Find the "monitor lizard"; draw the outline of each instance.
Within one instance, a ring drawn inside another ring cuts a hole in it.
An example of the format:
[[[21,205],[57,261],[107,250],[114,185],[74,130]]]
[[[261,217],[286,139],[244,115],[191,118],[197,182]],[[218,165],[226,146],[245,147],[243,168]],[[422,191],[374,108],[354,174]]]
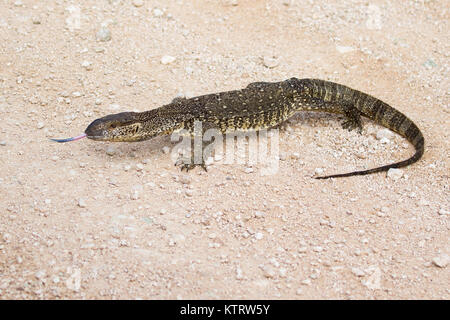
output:
[[[337,83],[316,79],[303,79],[292,78],[279,82],[253,82],[243,89],[204,95],[191,98],[174,99],[171,103],[155,109],[143,112],[124,112],[105,116],[94,121],[85,129],[85,134],[76,138],[86,136],[90,139],[104,141],[130,142],[146,140],[159,135],[165,135],[184,128],[194,136],[194,123],[201,120],[204,129],[216,128],[222,133],[239,130],[259,130],[276,126],[300,111],[313,111],[334,113],[344,115],[343,128],[350,130],[357,129],[362,130],[361,116],[366,117],[406,138],[415,148],[414,155],[405,160],[371,169],[316,177],[322,179],[370,174],[407,166],[418,161],[424,153],[424,137],[416,124],[400,112],[379,99],[365,93]],[[197,165],[192,163],[181,167],[189,170]],[[64,142],[71,139],[62,139],[55,141]],[[204,161],[201,165],[205,168]]]

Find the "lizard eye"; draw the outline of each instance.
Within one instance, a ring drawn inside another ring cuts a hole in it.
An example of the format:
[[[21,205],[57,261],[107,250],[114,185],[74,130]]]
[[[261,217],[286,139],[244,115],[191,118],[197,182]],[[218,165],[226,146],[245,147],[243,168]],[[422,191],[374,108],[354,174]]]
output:
[[[117,126],[117,124],[113,123],[111,125],[110,123],[110,128],[113,129],[115,129]]]

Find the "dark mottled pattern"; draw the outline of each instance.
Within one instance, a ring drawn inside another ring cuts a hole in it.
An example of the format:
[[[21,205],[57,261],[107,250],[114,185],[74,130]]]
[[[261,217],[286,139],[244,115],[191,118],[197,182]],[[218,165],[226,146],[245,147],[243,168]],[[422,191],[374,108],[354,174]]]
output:
[[[419,160],[424,152],[424,141],[422,133],[416,125],[404,115],[379,99],[364,93],[336,83],[317,79],[302,79],[292,78],[285,81],[272,83],[266,82],[251,83],[244,89],[204,95],[188,99],[175,99],[172,103],[150,111],[139,113],[124,113],[116,115],[110,115],[96,120],[85,130],[88,137],[95,140],[118,141],[139,141],[148,139],[158,135],[168,134],[180,129],[185,129],[193,134],[194,122],[201,121],[209,128],[217,128],[223,133],[236,130],[258,130],[275,126],[281,123],[299,111],[311,111],[328,112],[341,114],[349,118],[343,126],[349,129],[353,129],[361,126],[360,116],[364,116],[400,134],[413,144],[416,150],[415,154],[410,158],[406,160],[372,169],[328,176],[320,178],[340,177],[373,173],[406,166]]]

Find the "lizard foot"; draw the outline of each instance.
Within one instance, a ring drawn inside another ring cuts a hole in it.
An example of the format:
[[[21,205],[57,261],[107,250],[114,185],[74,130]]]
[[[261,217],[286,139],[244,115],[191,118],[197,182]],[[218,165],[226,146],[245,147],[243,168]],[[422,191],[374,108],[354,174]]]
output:
[[[186,172],[188,172],[193,169],[197,166],[201,166],[207,173],[207,167],[204,161],[201,162],[203,163],[197,163],[199,164],[194,163],[190,158],[180,158],[175,162],[175,166],[179,166],[181,171],[186,170]]]
[[[346,119],[342,124],[342,127],[350,131],[356,129],[358,129],[359,134],[362,134],[362,126],[361,113],[355,108],[349,107],[345,113]]]
[[[358,129],[358,133],[362,134],[362,127],[361,122],[358,122],[353,119],[347,119],[349,120],[345,120],[342,124],[343,129],[348,129],[346,130],[351,131],[355,129]]]

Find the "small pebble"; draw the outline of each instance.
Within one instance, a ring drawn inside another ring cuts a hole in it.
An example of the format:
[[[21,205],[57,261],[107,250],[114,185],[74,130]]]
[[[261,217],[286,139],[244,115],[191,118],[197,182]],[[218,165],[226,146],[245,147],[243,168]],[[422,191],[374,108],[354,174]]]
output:
[[[256,240],[260,240],[263,239],[263,234],[258,232],[258,233],[255,234],[255,238]]]
[[[393,180],[395,181],[399,179],[403,176],[403,170],[395,168],[390,168],[387,173],[387,176]]]
[[[263,59],[263,65],[268,68],[273,68],[277,67],[279,63],[276,57],[264,56]]]
[[[315,173],[319,175],[322,174],[323,174],[324,171],[323,168],[316,168],[315,171]]]
[[[78,202],[78,206],[82,208],[85,208],[86,206],[86,202],[84,198],[80,198]]]
[[[264,212],[256,211],[255,214],[256,219],[257,218],[261,218],[265,216],[265,213]]]
[[[446,254],[441,254],[438,256],[434,257],[432,261],[434,265],[435,265],[441,268],[445,268],[450,262],[450,256]]]
[[[365,274],[366,273],[362,270],[358,268],[352,268],[352,272],[355,276],[359,277],[363,277]]]
[[[35,273],[35,277],[40,280],[41,279],[44,277],[45,277],[46,273],[45,270],[41,270]]]
[[[165,154],[168,154],[170,152],[170,148],[166,146],[162,148],[162,152]]]
[[[133,0],[133,5],[136,7],[142,7],[144,5],[144,1],[142,0]]]
[[[390,142],[391,141],[387,138],[384,137],[380,139],[380,141],[382,144],[386,144]]]
[[[156,7],[153,11],[153,16],[155,17],[159,17],[163,16],[164,12],[163,14],[163,11],[157,8]]]
[[[336,50],[340,53],[342,54],[351,52],[355,50],[355,48],[348,46],[336,46]]]
[[[306,279],[302,281],[301,284],[304,285],[310,285],[311,284],[311,280],[310,279]]]
[[[188,175],[182,175],[181,177],[180,175],[179,181],[183,184],[191,184],[192,180],[190,176]]]
[[[6,146],[6,141],[2,140],[1,142],[0,140],[0,146]]]
[[[239,280],[243,279],[243,276],[242,269],[238,267],[236,269],[236,279]]]
[[[114,147],[112,146],[108,146],[106,150],[106,154],[110,156],[113,156],[114,155],[116,151]]]
[[[276,274],[275,271],[275,270],[272,266],[268,265],[267,265],[259,267],[262,269],[263,273],[263,275],[267,278],[274,278]]]
[[[32,23],[36,25],[37,25],[41,24],[41,20],[39,16],[36,16],[32,17]]]
[[[250,167],[247,168],[246,169],[245,167],[244,172],[248,174],[254,172],[254,169]]]
[[[394,136],[394,133],[390,130],[385,128],[378,131],[377,131],[376,135],[376,139],[378,140],[382,140],[384,138],[389,140],[390,139]]]
[[[97,41],[106,42],[111,40],[111,33],[109,29],[105,28],[101,28],[96,34],[96,37]]]
[[[92,70],[92,62],[88,61],[83,61],[81,64],[81,66],[87,70]]]
[[[175,61],[176,59],[175,57],[167,55],[166,55],[161,58],[161,62],[164,66],[165,65],[169,64]]]

